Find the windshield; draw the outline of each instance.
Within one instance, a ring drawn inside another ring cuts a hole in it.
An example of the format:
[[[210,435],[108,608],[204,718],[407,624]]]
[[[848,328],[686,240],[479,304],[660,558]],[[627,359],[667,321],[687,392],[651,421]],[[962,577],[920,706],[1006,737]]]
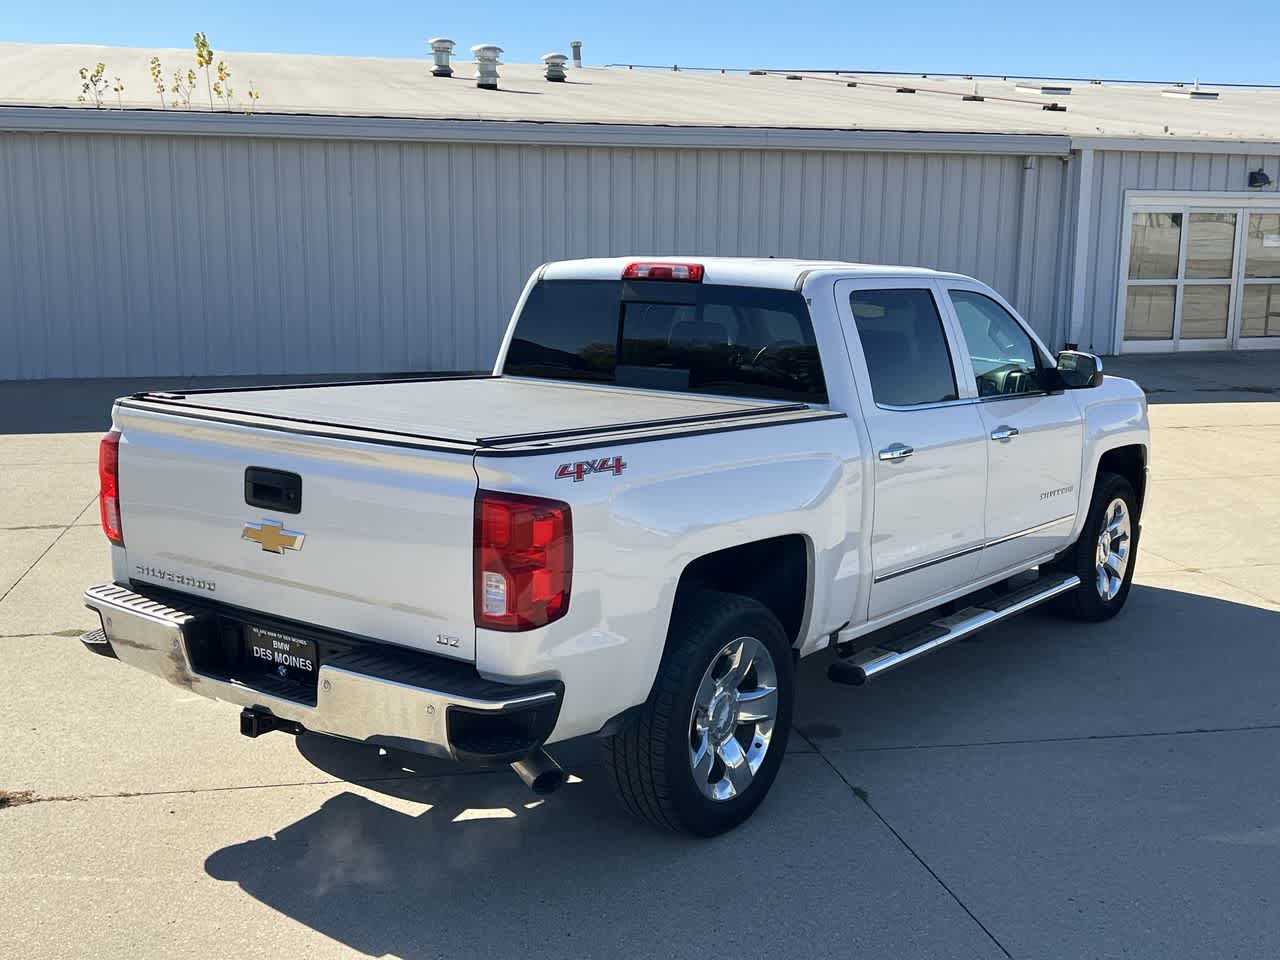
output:
[[[541,280],[532,290],[521,313],[504,364],[503,374],[561,380],[580,380],[643,388],[819,403],[826,403],[827,395],[810,316],[802,296],[796,291],[748,287],[656,281],[586,280]]]

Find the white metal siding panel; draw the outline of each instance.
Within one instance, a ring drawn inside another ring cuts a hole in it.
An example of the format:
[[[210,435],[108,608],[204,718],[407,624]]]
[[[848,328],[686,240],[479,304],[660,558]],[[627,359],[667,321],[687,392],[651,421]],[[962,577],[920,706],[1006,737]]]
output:
[[[1022,214],[1029,243],[1025,269],[1027,280],[1025,287],[1019,286],[1016,305],[1051,346],[1056,348],[1065,341],[1067,309],[1067,300],[1061,289],[1065,277],[1064,268],[1070,260],[1070,244],[1064,241],[1062,212],[1066,197],[1067,164],[1058,158],[1036,159],[1036,173]]]
[[[0,378],[359,372],[488,367],[527,273],[545,260],[634,253],[812,257],[920,265],[971,273],[1009,295],[1048,339],[1061,331],[1065,177],[1063,161],[1042,156],[1024,202],[1024,157],[1002,155],[578,146],[113,134],[4,133],[0,135]]]
[[[1096,149],[1088,266],[1089,283],[1086,293],[1085,313],[1086,323],[1082,349],[1110,353],[1115,328],[1117,303],[1125,267],[1118,262],[1121,249],[1125,192],[1131,190],[1149,190],[1265,193],[1280,190],[1280,152],[1198,153],[1190,152],[1116,151]],[[1262,167],[1271,175],[1272,184],[1263,190],[1247,190],[1247,173]]]

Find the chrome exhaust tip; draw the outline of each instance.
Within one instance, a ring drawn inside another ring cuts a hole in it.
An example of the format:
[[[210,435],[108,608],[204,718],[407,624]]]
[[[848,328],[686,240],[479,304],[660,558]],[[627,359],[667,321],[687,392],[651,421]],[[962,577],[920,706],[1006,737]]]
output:
[[[557,790],[565,782],[566,774],[553,758],[542,748],[538,748],[525,758],[510,765],[512,769],[532,792],[538,795],[547,795]]]

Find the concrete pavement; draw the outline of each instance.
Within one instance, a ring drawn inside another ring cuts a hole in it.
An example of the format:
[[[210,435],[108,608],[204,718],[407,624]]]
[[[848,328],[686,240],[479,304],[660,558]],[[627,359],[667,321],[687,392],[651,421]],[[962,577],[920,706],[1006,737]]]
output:
[[[1136,583],[1126,612],[1106,625],[1082,627],[1033,613],[855,691],[828,684],[820,656],[801,665],[798,732],[775,789],[753,820],[731,835],[702,843],[664,836],[625,818],[610,797],[591,741],[554,750],[578,780],[541,803],[507,773],[463,773],[443,764],[313,737],[240,738],[234,708],[203,700],[83,651],[74,636],[92,624],[78,591],[108,574],[94,503],[96,442],[110,398],[134,384],[0,384],[0,650],[6,665],[0,708],[0,804],[29,790],[37,801],[0,808],[0,956],[633,956],[1102,957],[1261,957],[1280,939],[1280,563],[1280,357],[1254,354],[1108,361],[1108,370],[1135,376],[1151,389],[1154,460]]]

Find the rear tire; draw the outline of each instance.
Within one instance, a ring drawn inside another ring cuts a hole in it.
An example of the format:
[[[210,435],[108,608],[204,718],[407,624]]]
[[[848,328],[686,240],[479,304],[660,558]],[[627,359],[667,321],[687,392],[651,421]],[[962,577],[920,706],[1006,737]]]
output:
[[[786,749],[792,715],[794,663],[790,644],[777,618],[762,604],[742,596],[699,590],[676,604],[660,669],[649,699],[624,731],[604,741],[605,754],[613,785],[624,806],[634,815],[660,827],[699,836],[714,836],[731,829],[750,817],[772,785]]]
[[[1080,537],[1071,548],[1055,560],[1054,568],[1080,576],[1081,583],[1079,588],[1056,599],[1052,608],[1058,614],[1076,620],[1099,622],[1112,618],[1123,608],[1130,590],[1136,564],[1139,529],[1136,495],[1129,481],[1117,474],[1099,473],[1088,515]]]

